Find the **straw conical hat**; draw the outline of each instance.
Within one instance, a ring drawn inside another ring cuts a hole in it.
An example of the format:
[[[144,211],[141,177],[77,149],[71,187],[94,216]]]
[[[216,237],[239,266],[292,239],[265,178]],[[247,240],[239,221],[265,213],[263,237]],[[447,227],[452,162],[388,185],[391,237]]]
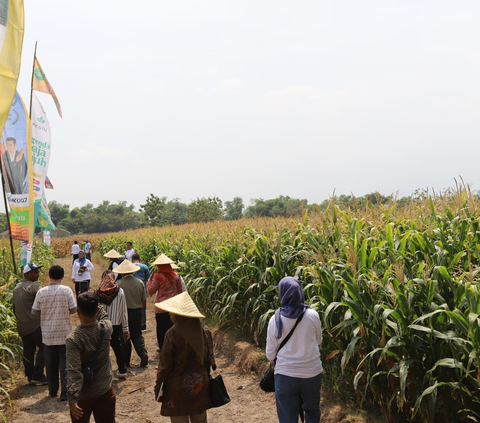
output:
[[[140,270],[140,266],[134,264],[127,260],[124,260],[121,264],[112,270],[114,273],[125,274],[131,274],[136,272]]]
[[[172,260],[164,254],[163,253],[151,264],[154,265],[171,264],[175,262]]]
[[[159,303],[155,303],[155,306],[160,309],[173,314],[186,317],[199,318],[204,318],[205,316],[201,314],[191,298],[188,293],[185,291],[167,300],[163,301]]]
[[[180,269],[180,267],[175,263],[170,263],[171,268],[174,270]]]
[[[109,258],[120,258],[121,256],[116,250],[112,249],[110,251],[105,254],[104,253],[104,257]]]

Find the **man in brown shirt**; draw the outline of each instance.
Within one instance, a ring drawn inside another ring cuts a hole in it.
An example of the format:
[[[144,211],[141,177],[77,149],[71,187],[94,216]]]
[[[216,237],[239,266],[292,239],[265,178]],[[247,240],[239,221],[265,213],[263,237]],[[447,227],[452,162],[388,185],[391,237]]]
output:
[[[98,298],[93,292],[86,292],[79,295],[77,301],[77,312],[81,323],[67,337],[66,342],[67,372],[67,392],[72,422],[79,423],[88,423],[92,412],[97,423],[115,423],[116,394],[112,384],[111,364],[109,356],[111,339],[113,330],[112,324],[103,308],[98,306]],[[84,378],[81,365],[86,363],[93,363],[94,371],[93,378],[88,386],[83,386]],[[102,325],[104,329],[103,338],[98,346],[102,330]]]
[[[44,372],[45,362],[40,323],[40,316],[32,315],[31,310],[37,293],[41,286],[38,282],[39,276],[39,271],[42,266],[37,266],[33,263],[28,263],[23,269],[24,277],[15,287],[13,293],[13,310],[17,320],[17,330],[22,339],[23,347],[23,360],[25,373],[31,385],[46,385],[47,381]],[[35,358],[35,353],[38,347],[38,351]]]

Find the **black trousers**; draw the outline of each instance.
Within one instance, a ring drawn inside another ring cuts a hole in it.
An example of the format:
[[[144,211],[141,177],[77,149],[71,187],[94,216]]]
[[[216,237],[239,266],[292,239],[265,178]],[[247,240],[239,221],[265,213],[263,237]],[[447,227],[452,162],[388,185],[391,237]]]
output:
[[[155,313],[156,323],[156,331],[158,346],[161,351],[164,342],[164,338],[166,333],[173,325],[173,324],[170,318],[169,313],[165,312],[165,313]]]
[[[79,294],[83,292],[87,292],[89,289],[90,284],[90,280],[84,280],[86,281],[81,281],[79,282],[75,281],[75,291],[77,298]]]
[[[23,350],[23,362],[26,375],[29,381],[33,379],[40,381],[45,379],[44,372],[45,363],[44,350],[42,340],[41,326],[29,335],[22,336]],[[38,347],[38,351],[35,359],[35,353]]]
[[[48,346],[44,344],[45,363],[47,382],[50,394],[54,395],[58,393],[59,385],[59,380],[60,378],[61,393],[66,395],[67,389],[66,376],[65,372],[66,366],[66,345],[60,345]]]
[[[73,259],[72,263],[77,259],[79,258],[79,254],[73,254],[72,257],[73,255]]]
[[[144,339],[142,335],[141,329],[141,325],[142,309],[127,309],[130,334],[130,339],[125,342],[124,353],[125,361],[127,366],[130,366],[131,351],[132,349],[131,344],[133,343],[136,352],[140,358],[141,358],[147,355],[145,347]]]
[[[126,373],[127,369],[124,354],[124,342],[122,325],[113,325],[113,331],[111,341],[111,346],[113,350],[115,355],[119,373]]]

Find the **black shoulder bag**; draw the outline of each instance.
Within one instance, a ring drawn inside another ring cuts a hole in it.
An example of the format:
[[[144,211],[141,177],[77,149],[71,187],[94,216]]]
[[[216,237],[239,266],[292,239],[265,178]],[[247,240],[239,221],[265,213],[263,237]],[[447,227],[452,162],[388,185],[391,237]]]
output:
[[[95,356],[93,361],[89,363],[82,363],[81,367],[83,375],[83,387],[88,387],[91,383],[94,377],[94,366],[97,359],[100,347],[104,337],[105,329],[103,323],[100,323],[101,327],[101,331],[98,342],[96,351]]]
[[[273,362],[269,367],[264,373],[261,379],[260,384],[261,389],[266,392],[275,392],[275,388],[274,373],[275,365],[278,353],[288,341],[291,337],[295,329],[304,316],[305,312],[304,312],[298,317],[294,326],[289,333],[281,343],[277,351],[276,356]]]

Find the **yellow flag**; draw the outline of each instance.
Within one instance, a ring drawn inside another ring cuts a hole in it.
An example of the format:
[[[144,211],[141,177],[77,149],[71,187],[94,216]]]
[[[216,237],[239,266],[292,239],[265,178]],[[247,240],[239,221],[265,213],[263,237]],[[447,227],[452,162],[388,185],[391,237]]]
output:
[[[7,119],[15,94],[20,68],[24,31],[24,13],[23,0],[0,0],[0,133],[1,133]]]
[[[35,61],[33,79],[33,84],[32,86],[33,90],[49,94],[52,96],[57,108],[58,113],[62,118],[62,111],[57,97],[53,88],[47,79],[36,57],[35,56]]]

